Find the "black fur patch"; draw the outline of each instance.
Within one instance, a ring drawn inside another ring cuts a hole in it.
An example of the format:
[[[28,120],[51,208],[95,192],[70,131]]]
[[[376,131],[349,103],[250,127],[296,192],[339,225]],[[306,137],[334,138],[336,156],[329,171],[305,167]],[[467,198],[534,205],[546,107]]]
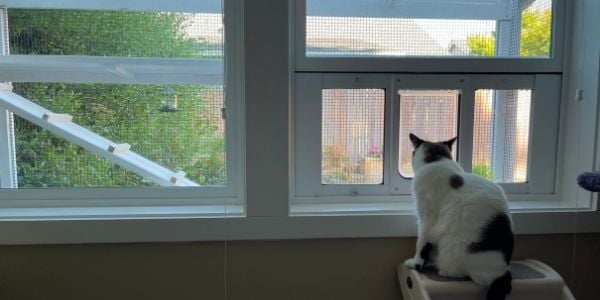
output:
[[[420,253],[421,258],[424,260],[424,266],[427,262],[431,257],[431,252],[433,248],[433,245],[429,242],[425,244],[421,250]]]
[[[455,174],[450,177],[450,186],[455,189],[458,189],[464,185],[464,179],[459,175]]]
[[[503,214],[498,214],[490,220],[490,221],[486,226],[481,233],[480,240],[479,242],[475,242],[468,246],[470,253],[490,251],[501,251],[505,261],[508,265],[512,256],[514,241],[514,236],[510,225],[510,221],[507,215]]]
[[[429,242],[427,242],[421,249],[421,250],[419,254],[420,256],[423,260],[423,265],[418,264],[416,265],[415,266],[416,269],[420,271],[421,270],[425,267],[430,259],[431,255],[431,252],[433,248],[433,245]]]
[[[488,290],[487,295],[487,300],[504,300],[507,294],[511,293],[512,286],[511,282],[512,280],[512,276],[510,272],[506,272],[504,275],[494,280]]]
[[[425,163],[429,163],[441,160],[442,158],[452,159],[451,154],[447,146],[446,146],[442,143],[437,143],[433,144],[426,145],[428,146],[425,150],[425,160],[424,158]]]

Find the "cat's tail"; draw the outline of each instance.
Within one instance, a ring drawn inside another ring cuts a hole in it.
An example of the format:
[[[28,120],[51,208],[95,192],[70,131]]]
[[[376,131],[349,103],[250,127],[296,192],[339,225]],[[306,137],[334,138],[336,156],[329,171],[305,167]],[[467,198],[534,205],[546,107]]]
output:
[[[512,287],[511,280],[512,282],[512,276],[509,270],[503,275],[495,279],[492,283],[488,290],[487,295],[487,300],[504,300],[511,291]]]

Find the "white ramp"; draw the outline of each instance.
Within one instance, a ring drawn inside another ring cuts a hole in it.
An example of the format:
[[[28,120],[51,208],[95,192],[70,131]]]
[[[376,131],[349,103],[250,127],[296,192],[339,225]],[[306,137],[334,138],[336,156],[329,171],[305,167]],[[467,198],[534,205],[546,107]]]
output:
[[[58,114],[48,110],[12,92],[12,86],[8,84],[0,83],[0,106],[29,121],[91,152],[101,156],[137,174],[162,186],[199,186],[198,184],[184,177],[185,173],[172,171],[134,152],[129,150],[129,144],[121,144],[113,142],[86,129],[72,122],[72,116],[65,114]]]

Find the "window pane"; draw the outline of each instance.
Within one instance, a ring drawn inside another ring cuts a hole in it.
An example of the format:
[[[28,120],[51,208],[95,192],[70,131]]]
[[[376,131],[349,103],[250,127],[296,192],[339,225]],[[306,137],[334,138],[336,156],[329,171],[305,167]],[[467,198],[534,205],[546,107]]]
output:
[[[321,184],[383,184],[383,177],[384,114],[385,104],[385,90],[381,89],[323,89],[322,94],[322,157]]]
[[[550,52],[551,20],[552,13],[551,0],[485,1],[449,1],[443,0],[433,1],[405,1],[401,4],[386,0],[352,0],[342,4],[338,1],[307,0],[306,35],[306,57],[372,57],[395,56],[472,56],[549,57]]]
[[[497,182],[510,183],[521,183],[527,181],[529,130],[531,106],[531,90],[477,90],[475,94],[475,105],[472,172]]]
[[[194,13],[174,13],[123,11],[79,10],[36,9],[8,9],[10,48],[11,54],[66,55],[105,56],[139,57],[223,59],[223,33],[222,14]]]
[[[400,105],[399,143],[399,164],[398,168],[401,175],[408,178],[414,175],[411,162],[413,149],[408,134],[413,133],[425,140],[436,142],[448,140],[457,136],[458,118],[458,108],[460,91],[456,90],[398,90]],[[456,145],[453,149],[453,157],[456,157]]]
[[[223,90],[221,86],[175,85],[68,84],[56,83],[14,83],[14,92],[56,113],[66,113],[73,116],[73,122],[85,127],[95,133],[116,143],[127,143],[131,145],[131,150],[172,171],[184,171],[188,179],[203,186],[214,185],[221,186],[225,184],[225,126],[220,114],[223,103]],[[15,131],[19,187],[125,187],[152,186],[156,184],[116,165],[106,159],[91,153],[19,117],[15,117]]]

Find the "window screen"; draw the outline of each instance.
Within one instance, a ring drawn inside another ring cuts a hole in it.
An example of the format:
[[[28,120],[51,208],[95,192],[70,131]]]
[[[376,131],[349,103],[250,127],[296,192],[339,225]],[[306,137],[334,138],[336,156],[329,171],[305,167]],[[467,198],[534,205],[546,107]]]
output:
[[[400,106],[399,129],[399,161],[398,170],[403,177],[412,177],[414,173],[412,167],[412,145],[409,139],[409,134],[412,133],[425,140],[436,142],[448,140],[457,136],[458,118],[458,108],[460,91],[456,90],[398,90]],[[456,145],[453,149],[453,157],[456,157]]]
[[[383,184],[383,159],[385,90],[381,89],[323,89],[322,94],[322,141],[321,184]]]
[[[354,0],[345,2],[333,1],[306,0],[306,57],[374,57],[397,56],[467,56],[550,57],[550,46],[552,9],[551,0],[483,1],[424,1]]]
[[[11,54],[62,55],[176,58],[223,59],[223,31],[222,14],[210,13],[179,13],[93,10],[37,9],[8,9],[10,49]]]
[[[221,111],[224,106],[224,82],[200,82],[188,85],[193,74],[177,69],[178,65],[169,63],[168,59],[224,60],[224,28],[221,0],[210,2],[194,13],[124,10],[7,8],[8,47],[11,55],[36,55],[40,63],[40,72],[52,70],[61,62],[52,56],[78,56],[80,63],[77,68],[81,75],[77,83],[69,83],[70,77],[56,72],[56,79],[26,74],[13,81],[14,93],[54,113],[72,115],[72,121],[98,135],[90,138],[97,140],[105,139],[116,144],[126,143],[132,146],[130,150],[173,173],[173,177],[160,185],[175,184],[185,174],[185,179],[201,186],[227,186],[226,176],[225,125]],[[48,131],[25,120],[32,116],[15,116],[16,161],[19,187],[122,187],[155,186],[156,182],[133,173],[105,158],[93,154],[94,149],[83,149]],[[122,71],[108,62],[104,70],[102,60],[91,57],[126,57],[121,61],[135,63],[141,75],[131,73],[125,68],[121,77],[117,76],[104,83],[103,74]],[[146,58],[158,58],[161,66],[168,66],[175,76],[156,76],[156,61]],[[123,158],[126,162],[120,164],[141,174],[137,158]],[[164,171],[151,165],[149,178]],[[77,138],[91,134],[77,132]],[[68,137],[71,131],[57,133]]]
[[[131,150],[170,170],[185,172],[188,179],[200,185],[225,185],[225,126],[221,114],[223,103],[223,91],[222,86],[181,85],[74,84],[51,83],[14,83],[14,92],[56,113],[72,114],[74,122],[111,141],[131,144]],[[15,117],[16,149],[19,187],[124,187],[151,186],[155,184],[101,157],[91,153],[23,119]]]
[[[529,137],[529,131],[531,112],[531,90],[477,90],[475,94],[475,106],[473,148],[472,172],[494,181],[505,183],[522,183],[527,181]]]

